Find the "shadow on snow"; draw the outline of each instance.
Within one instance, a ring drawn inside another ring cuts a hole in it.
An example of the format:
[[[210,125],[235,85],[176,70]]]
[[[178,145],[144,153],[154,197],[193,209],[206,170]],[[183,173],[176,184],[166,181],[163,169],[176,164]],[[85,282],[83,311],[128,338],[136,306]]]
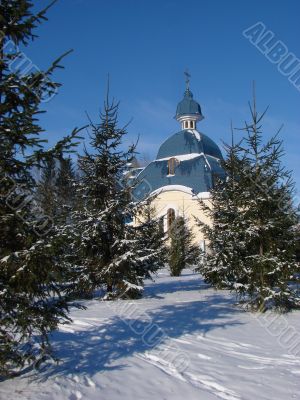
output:
[[[204,290],[210,288],[209,284],[205,284],[201,279],[186,280],[181,277],[173,277],[171,281],[161,282],[154,280],[154,282],[150,282],[145,288],[145,290],[143,294],[143,298],[163,298],[162,294],[168,294],[180,291],[185,291],[183,292],[191,291],[195,291]],[[185,274],[184,277],[189,276],[194,276],[194,274]]]
[[[146,312],[139,310],[139,301],[121,301],[113,306],[117,315],[110,319],[106,325],[102,324],[91,329],[71,333],[60,331],[53,332],[52,341],[55,353],[60,360],[59,365],[51,365],[43,369],[39,375],[33,374],[33,379],[46,379],[52,375],[64,375],[72,373],[94,375],[96,372],[127,368],[125,357],[136,354],[140,354],[164,344],[169,345],[174,339],[186,334],[200,334],[204,335],[208,332],[218,328],[225,329],[229,326],[242,324],[235,317],[240,311],[234,308],[231,299],[225,296],[221,292],[211,293],[202,300],[184,302],[161,306]],[[159,283],[157,289],[150,286],[146,292],[147,297],[157,297],[159,293],[174,292],[178,290],[192,290],[199,289],[199,282],[192,281],[184,282],[178,280],[175,282]],[[121,315],[118,309],[124,307],[129,309],[134,303],[136,311]]]

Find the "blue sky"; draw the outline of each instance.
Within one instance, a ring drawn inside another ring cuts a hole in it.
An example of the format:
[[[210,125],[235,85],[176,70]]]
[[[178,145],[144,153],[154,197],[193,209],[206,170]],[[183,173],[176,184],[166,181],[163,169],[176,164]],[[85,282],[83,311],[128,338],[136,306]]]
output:
[[[201,105],[205,118],[197,127],[221,145],[221,140],[229,141],[231,119],[235,127],[241,127],[249,115],[247,103],[251,97],[252,81],[256,81],[258,109],[263,110],[269,104],[269,111],[265,119],[264,134],[266,138],[275,132],[283,122],[284,127],[281,133],[286,153],[284,161],[288,168],[293,170],[298,190],[300,193],[300,170],[299,155],[300,133],[300,92],[278,70],[241,32],[260,20],[284,45],[300,59],[299,28],[300,3],[296,0],[283,1],[193,0],[187,1],[169,0],[59,0],[48,13],[49,20],[36,31],[40,37],[25,52],[38,67],[45,68],[55,58],[72,47],[75,51],[63,61],[65,68],[54,76],[63,84],[57,96],[44,106],[47,112],[41,120],[50,144],[76,127],[87,124],[86,111],[96,120],[105,92],[107,72],[111,75],[111,94],[120,101],[120,124],[134,118],[128,128],[128,142],[133,142],[140,134],[139,151],[155,158],[160,142],[180,128],[174,117],[176,106],[184,91],[184,71],[187,67],[191,75],[191,89]],[[44,1],[35,4],[48,4]]]

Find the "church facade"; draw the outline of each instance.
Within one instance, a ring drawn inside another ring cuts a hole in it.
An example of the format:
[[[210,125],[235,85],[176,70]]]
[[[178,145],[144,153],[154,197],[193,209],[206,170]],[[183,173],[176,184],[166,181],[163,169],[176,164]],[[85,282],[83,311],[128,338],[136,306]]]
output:
[[[195,239],[201,248],[205,250],[206,243],[200,228],[196,225],[195,217],[209,224],[207,217],[202,211],[198,200],[202,198],[205,203],[209,202],[211,188],[213,187],[216,179],[224,177],[224,172],[221,166],[222,154],[216,143],[206,135],[198,130],[198,125],[203,118],[200,105],[194,99],[187,80],[187,86],[182,100],[178,103],[175,117],[181,127],[180,131],[167,138],[160,146],[155,160],[149,163],[145,168],[137,170],[136,183],[133,193],[135,199],[139,201],[144,199],[151,195],[155,194],[153,203],[157,217],[161,219],[166,233],[176,216],[184,216],[195,235]]]

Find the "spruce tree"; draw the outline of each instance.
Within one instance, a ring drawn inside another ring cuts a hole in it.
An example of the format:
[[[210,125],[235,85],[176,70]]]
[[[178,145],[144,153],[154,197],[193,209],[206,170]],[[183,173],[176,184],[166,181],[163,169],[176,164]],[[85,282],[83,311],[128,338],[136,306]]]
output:
[[[45,141],[41,137],[42,130],[38,122],[42,100],[52,97],[59,85],[51,80],[51,76],[59,64],[61,58],[54,62],[47,71],[31,70],[27,72],[21,69],[24,55],[19,47],[26,48],[34,37],[34,30],[45,18],[46,9],[35,15],[31,11],[33,3],[23,0],[2,0],[0,7],[0,51],[1,55],[0,72],[0,176],[1,186],[0,207],[0,374],[10,374],[17,368],[44,358],[49,347],[48,334],[60,322],[68,319],[67,313],[68,305],[60,285],[63,267],[58,261],[58,256],[63,247],[62,238],[53,238],[53,227],[49,218],[37,214],[31,200],[36,190],[36,183],[32,175],[33,168],[65,151],[69,151],[74,144],[74,140],[78,135],[78,129],[57,143],[52,150],[47,151],[42,147]]]
[[[62,224],[68,221],[70,217],[71,211],[75,208],[77,199],[76,194],[75,186],[76,186],[77,175],[71,158],[61,156],[59,159],[58,166],[56,184],[57,209],[58,218]]]
[[[41,178],[39,179],[35,197],[36,202],[42,213],[51,217],[57,223],[64,223],[68,219],[72,209],[75,205],[76,199],[75,183],[76,179],[76,175],[71,158],[61,155],[58,159],[52,158],[46,159],[41,168]]]
[[[145,247],[145,240],[138,227],[131,225],[138,208],[131,197],[132,187],[126,177],[127,168],[135,154],[135,146],[131,146],[128,150],[122,150],[122,143],[127,129],[118,127],[118,103],[109,100],[108,94],[100,118],[100,124],[95,124],[90,121],[90,144],[92,151],[85,150],[84,154],[78,160],[80,175],[76,190],[81,202],[72,215],[73,224],[70,228],[73,237],[74,259],[74,267],[80,276],[79,285],[79,292],[90,294],[97,288],[103,288],[108,299],[123,295],[136,297],[141,292],[143,280],[156,268],[156,264],[150,262],[153,258],[154,251]]]
[[[184,268],[196,266],[199,260],[200,250],[198,246],[194,242],[194,235],[191,230],[188,226],[186,219],[182,216],[177,216],[173,222],[170,228],[169,236],[170,242],[168,259],[170,270],[172,276],[179,276]]]
[[[230,287],[238,280],[239,272],[243,267],[243,260],[246,255],[246,251],[244,243],[244,233],[247,227],[240,211],[244,189],[239,183],[239,176],[242,165],[245,160],[240,159],[239,144],[234,144],[233,128],[232,130],[232,141],[231,145],[224,144],[225,158],[221,163],[223,169],[226,174],[226,179],[217,179],[214,186],[210,192],[210,199],[209,203],[199,200],[200,206],[206,216],[211,220],[211,224],[204,223],[198,219],[198,224],[202,231],[209,245],[208,251],[200,257],[198,270],[204,277],[206,282],[211,284],[218,288],[223,288]]]
[[[296,245],[295,253],[296,255],[296,261],[297,261],[299,265],[298,266],[298,271],[300,271],[300,223],[298,222],[297,224],[294,229]],[[298,216],[298,220],[299,222],[299,214]]]
[[[250,107],[252,121],[246,124],[243,130],[246,134],[243,140],[234,148],[229,148],[229,155],[234,154],[234,164],[228,157],[223,166],[228,176],[227,180],[219,185],[212,191],[211,204],[211,210],[206,210],[211,217],[213,223],[212,227],[205,226],[203,230],[210,242],[211,251],[206,255],[205,264],[202,270],[206,279],[217,285],[224,284],[234,290],[242,300],[255,309],[277,308],[283,312],[299,305],[299,295],[291,283],[297,268],[295,260],[295,237],[293,228],[297,220],[297,216],[292,203],[293,187],[291,175],[282,165],[281,160],[283,153],[282,142],[276,134],[264,144],[262,134],[262,122],[265,112],[259,115],[256,109],[255,97],[253,103]],[[231,208],[231,199],[235,207]]]
[[[295,245],[296,259],[298,263],[298,267],[299,267],[298,271],[300,271],[300,204],[298,204],[296,209],[297,215],[297,220],[296,224],[294,228],[295,240]]]
[[[54,219],[56,215],[58,202],[57,199],[57,189],[56,185],[57,179],[57,170],[56,161],[54,158],[50,158],[45,160],[44,164],[41,170],[41,178],[38,183],[35,198],[37,203],[37,207],[40,207],[40,211],[44,214]]]
[[[161,223],[161,219],[156,216],[155,208],[153,204],[155,197],[151,197],[137,204],[133,214],[135,218],[135,230],[139,238],[139,245],[141,249],[147,249],[150,253],[150,257],[146,257],[145,260],[144,271],[145,269],[144,278],[151,278],[150,272],[154,273],[159,269],[163,268],[167,260],[167,237],[164,233],[163,227]]]

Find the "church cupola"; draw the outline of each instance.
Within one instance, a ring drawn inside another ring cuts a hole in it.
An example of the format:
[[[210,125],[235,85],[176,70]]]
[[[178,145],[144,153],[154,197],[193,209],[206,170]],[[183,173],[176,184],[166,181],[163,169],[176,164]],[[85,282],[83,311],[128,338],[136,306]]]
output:
[[[188,72],[185,72],[186,78],[186,89],[184,94],[184,98],[178,103],[175,117],[177,121],[181,123],[183,129],[196,129],[196,123],[204,118],[202,114],[200,104],[193,99],[193,95],[191,91],[189,86],[190,80],[190,76]]]

